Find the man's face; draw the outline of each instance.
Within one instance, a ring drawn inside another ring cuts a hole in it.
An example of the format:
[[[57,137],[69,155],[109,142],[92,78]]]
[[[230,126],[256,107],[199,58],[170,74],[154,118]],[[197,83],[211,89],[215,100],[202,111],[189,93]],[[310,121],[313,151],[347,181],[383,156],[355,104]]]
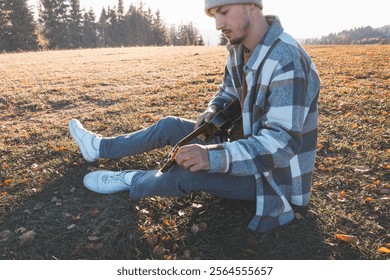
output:
[[[246,37],[251,24],[250,22],[249,13],[247,9],[249,5],[226,5],[211,9],[210,12],[215,19],[216,25],[216,29],[221,31],[229,41],[232,45],[243,43]]]

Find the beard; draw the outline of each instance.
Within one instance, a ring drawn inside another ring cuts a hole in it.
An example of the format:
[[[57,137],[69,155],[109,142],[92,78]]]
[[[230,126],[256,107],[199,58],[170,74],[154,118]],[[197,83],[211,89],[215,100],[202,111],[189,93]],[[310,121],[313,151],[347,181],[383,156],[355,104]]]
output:
[[[241,44],[245,38],[245,36],[241,35],[241,36],[230,39],[229,40],[230,44],[234,45]]]

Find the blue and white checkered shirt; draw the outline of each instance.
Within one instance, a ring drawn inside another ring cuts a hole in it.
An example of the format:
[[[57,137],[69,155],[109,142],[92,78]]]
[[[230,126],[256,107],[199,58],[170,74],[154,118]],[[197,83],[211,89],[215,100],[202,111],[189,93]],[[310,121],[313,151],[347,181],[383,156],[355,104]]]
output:
[[[294,219],[294,213],[290,204],[301,206],[308,205],[311,192],[311,184],[315,160],[318,129],[317,121],[318,117],[317,105],[320,88],[320,79],[311,58],[295,39],[285,33],[277,17],[266,16],[271,26],[260,44],[256,47],[247,64],[243,65],[243,52],[244,46],[242,44],[230,46],[223,81],[218,92],[209,105],[216,105],[220,107],[234,99],[242,97],[242,77],[245,70],[248,93],[244,101],[242,114],[244,139],[209,147],[210,173],[227,173],[238,176],[254,175],[257,183],[257,199],[256,215],[249,224],[249,228],[262,232],[268,231],[278,226],[288,223]],[[258,72],[259,67],[263,68]]]

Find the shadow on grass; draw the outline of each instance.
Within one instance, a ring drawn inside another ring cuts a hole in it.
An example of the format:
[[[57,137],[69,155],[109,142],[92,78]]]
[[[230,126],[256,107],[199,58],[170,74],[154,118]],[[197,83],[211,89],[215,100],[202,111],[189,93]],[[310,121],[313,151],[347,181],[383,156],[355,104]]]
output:
[[[82,165],[77,168],[68,169],[64,175],[44,186],[41,191],[27,198],[5,216],[0,227],[0,259],[60,259],[64,260],[77,259],[152,259],[156,258],[167,259],[268,259],[275,260],[298,259],[327,259],[331,254],[330,246],[324,243],[322,232],[318,226],[316,217],[309,217],[302,211],[302,217],[288,225],[264,234],[255,233],[248,229],[247,225],[255,212],[255,203],[217,198],[203,193],[181,198],[150,198],[132,202],[127,193],[108,195],[98,195],[82,187],[82,178],[88,172],[87,167]],[[201,224],[205,227],[199,232],[195,234],[191,226]],[[176,221],[167,226],[167,217]],[[155,242],[151,242],[150,237],[156,236]]]
[[[87,172],[84,166],[69,169],[62,177],[45,185],[41,191],[24,200],[4,217],[4,221],[0,228],[0,232],[4,233],[3,239],[0,243],[0,259],[61,259],[65,260],[74,259],[136,259],[139,254],[137,250],[136,232],[133,221],[137,219],[137,213],[133,211],[132,206],[128,201],[128,195],[124,193],[116,195],[104,196],[93,193],[83,187],[82,178]]]

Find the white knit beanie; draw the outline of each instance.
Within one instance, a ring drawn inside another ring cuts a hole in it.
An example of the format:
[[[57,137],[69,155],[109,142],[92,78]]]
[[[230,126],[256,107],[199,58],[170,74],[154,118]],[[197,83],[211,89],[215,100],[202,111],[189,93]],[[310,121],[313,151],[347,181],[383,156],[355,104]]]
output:
[[[210,9],[217,7],[226,5],[241,4],[253,4],[257,5],[261,9],[263,8],[262,1],[263,0],[205,0],[205,11],[207,15],[211,16],[210,11],[209,13]]]

